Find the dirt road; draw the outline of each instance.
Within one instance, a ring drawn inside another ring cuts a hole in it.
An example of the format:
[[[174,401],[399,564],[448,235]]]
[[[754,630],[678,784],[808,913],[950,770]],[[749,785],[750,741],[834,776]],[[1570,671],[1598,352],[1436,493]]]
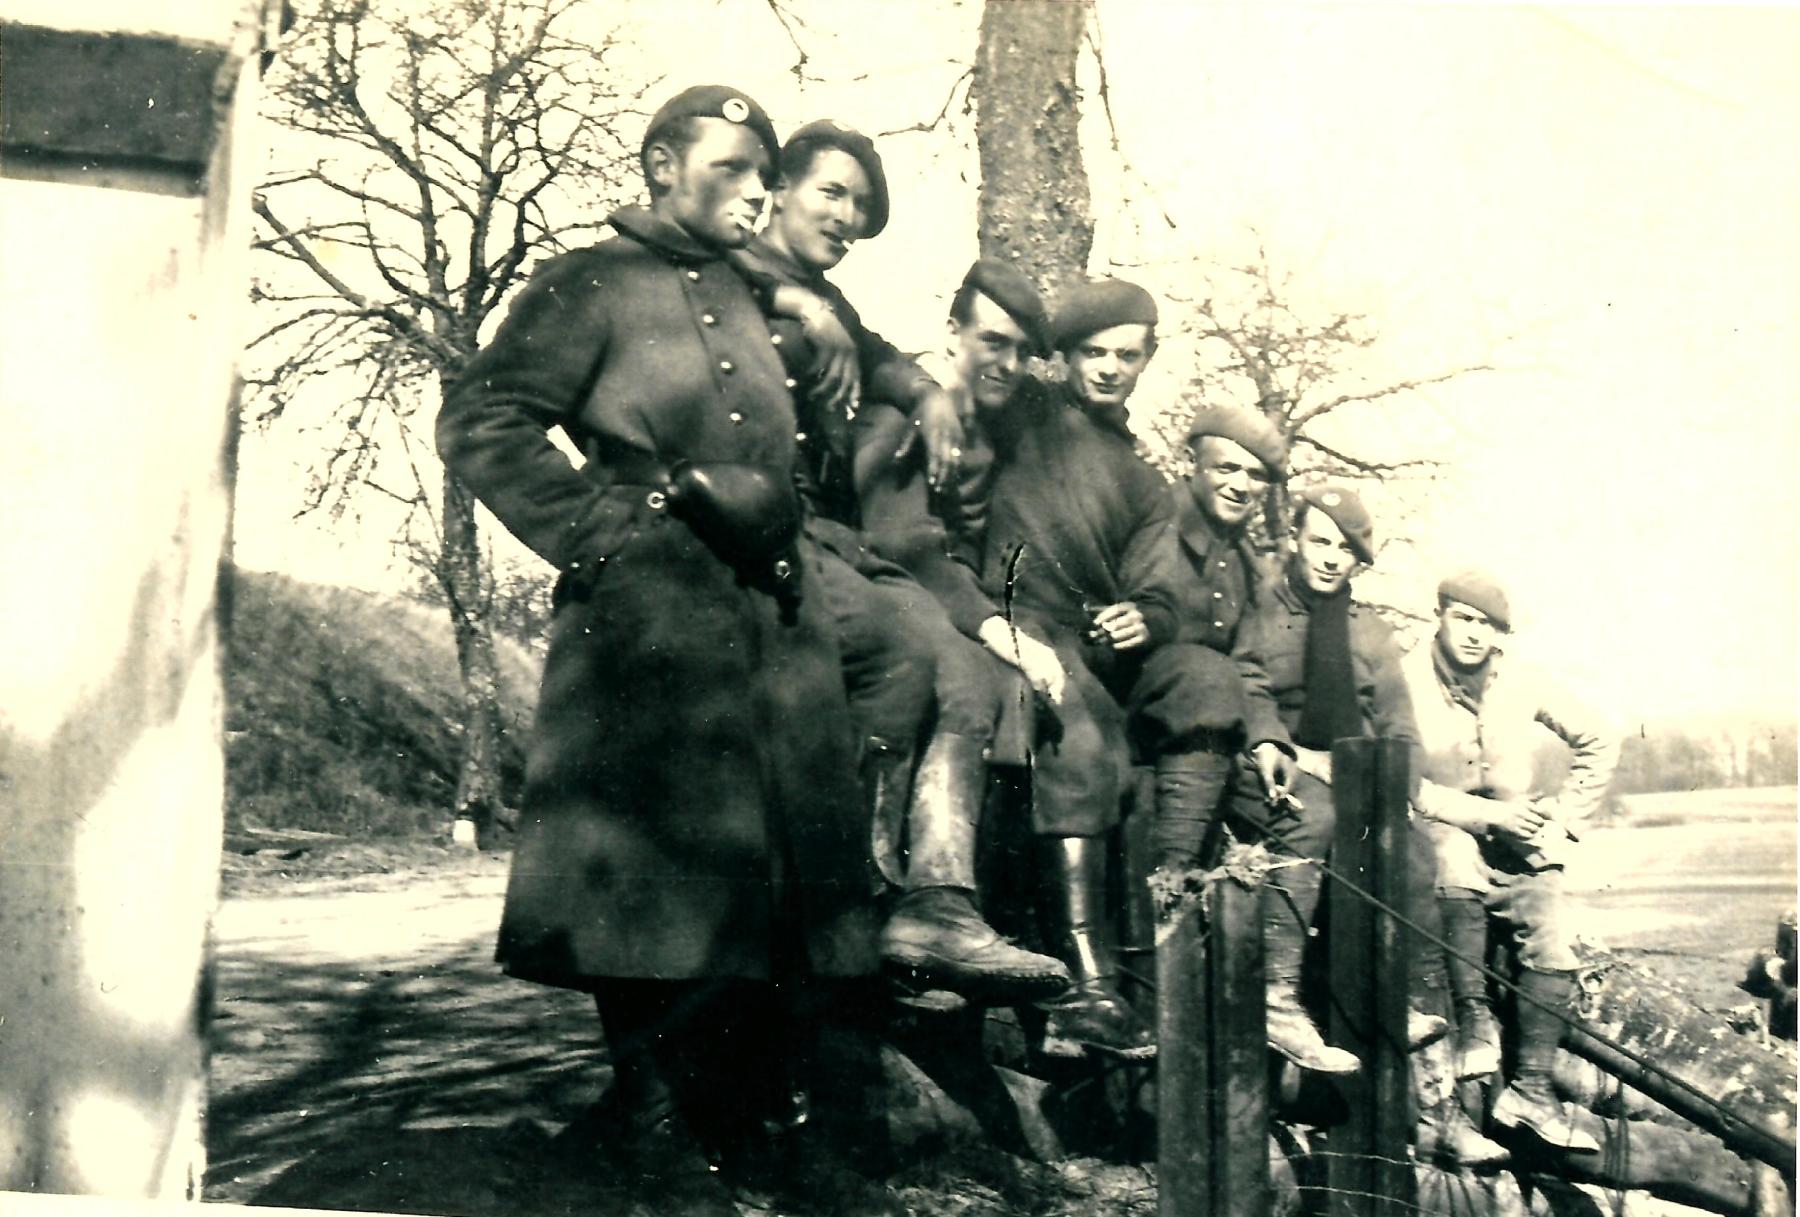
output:
[[[442,1212],[517,1212],[524,1208],[507,1162],[530,1150],[534,1129],[520,1119],[560,1126],[596,1094],[604,1078],[591,1006],[579,995],[505,980],[490,960],[504,880],[504,861],[473,875],[404,878],[390,890],[344,890],[343,885],[314,883],[300,894],[227,900],[216,917],[217,971],[208,1200]]]

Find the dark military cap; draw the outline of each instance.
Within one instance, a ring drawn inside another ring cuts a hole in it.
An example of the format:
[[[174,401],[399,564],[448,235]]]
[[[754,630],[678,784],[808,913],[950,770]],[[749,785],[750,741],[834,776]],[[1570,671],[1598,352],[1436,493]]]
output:
[[[724,85],[699,85],[683,90],[663,104],[651,119],[640,146],[640,152],[651,144],[669,125],[687,118],[716,118],[744,125],[757,135],[768,151],[772,167],[779,156],[780,144],[773,125],[765,111],[752,99],[740,91]]]
[[[1154,328],[1159,317],[1154,299],[1140,286],[1122,280],[1108,279],[1087,282],[1070,289],[1061,301],[1052,324],[1051,344],[1055,350],[1065,351],[1087,336],[1118,325],[1143,324]]]
[[[974,263],[965,276],[962,287],[977,290],[1000,306],[1021,328],[1037,354],[1048,353],[1048,310],[1042,295],[1026,275],[1010,263],[994,257],[982,257]]]
[[[1282,432],[1259,411],[1223,406],[1205,406],[1198,411],[1188,431],[1187,441],[1191,447],[1207,436],[1215,436],[1232,441],[1255,455],[1275,477],[1284,475],[1289,446]]]
[[[791,133],[781,155],[781,169],[785,173],[802,158],[809,160],[813,149],[827,147],[845,152],[860,164],[869,180],[870,190],[867,228],[861,235],[865,238],[877,236],[887,225],[890,209],[889,190],[881,159],[871,139],[859,131],[832,120],[819,120],[804,125]]]
[[[1498,580],[1484,571],[1471,568],[1456,572],[1444,578],[1438,586],[1438,598],[1440,607],[1450,602],[1457,602],[1479,611],[1501,632],[1510,632],[1511,624],[1508,598]]]
[[[1299,498],[1311,506],[1321,511],[1335,523],[1359,559],[1366,564],[1374,561],[1372,517],[1358,495],[1347,487],[1331,484],[1308,487],[1299,492]]]

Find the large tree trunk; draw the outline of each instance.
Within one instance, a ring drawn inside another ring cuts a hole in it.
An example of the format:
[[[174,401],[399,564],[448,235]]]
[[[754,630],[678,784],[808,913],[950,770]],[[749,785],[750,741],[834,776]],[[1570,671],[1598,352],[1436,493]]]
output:
[[[974,83],[980,163],[979,232],[981,254],[1013,261],[1051,297],[1086,273],[1094,232],[1088,183],[1079,138],[1080,107],[1076,79],[1077,58],[1091,6],[1086,0],[986,0],[981,24]]]
[[[497,666],[488,618],[474,497],[446,472],[444,480],[444,519],[439,573],[451,614],[463,693],[463,740],[454,800],[455,838],[462,843],[490,846],[503,809],[500,761],[501,731]]]

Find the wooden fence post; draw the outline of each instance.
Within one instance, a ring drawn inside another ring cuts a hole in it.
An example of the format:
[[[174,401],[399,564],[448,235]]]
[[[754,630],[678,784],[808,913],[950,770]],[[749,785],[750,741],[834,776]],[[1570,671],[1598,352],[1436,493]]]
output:
[[[1264,1217],[1270,1207],[1268,1065],[1260,886],[1218,876],[1206,883],[1209,916],[1195,900],[1159,929],[1157,949],[1158,1057],[1158,1193],[1160,1217]]]
[[[1329,1131],[1326,1182],[1333,1217],[1384,1217],[1403,1208],[1408,1186],[1409,1089],[1406,1034],[1407,970],[1398,923],[1346,887],[1328,884],[1330,1018],[1327,1033],[1332,1042],[1358,1054],[1362,1070],[1339,1081],[1349,1112],[1345,1123]],[[1338,741],[1333,750],[1333,792],[1338,820],[1331,865],[1392,908],[1403,908],[1408,857],[1405,841],[1409,763],[1408,746],[1398,740],[1361,738]]]

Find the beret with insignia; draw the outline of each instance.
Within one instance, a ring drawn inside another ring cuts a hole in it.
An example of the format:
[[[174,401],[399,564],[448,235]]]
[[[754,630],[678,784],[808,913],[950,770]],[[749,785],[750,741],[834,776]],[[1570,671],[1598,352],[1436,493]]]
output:
[[[1374,561],[1373,531],[1372,518],[1358,495],[1348,488],[1333,484],[1308,486],[1298,494],[1299,499],[1322,512],[1335,523],[1359,559],[1366,564]]]
[[[646,129],[640,148],[646,148],[671,124],[687,118],[717,118],[746,126],[757,136],[767,149],[772,167],[779,155],[780,143],[771,120],[755,101],[737,89],[721,85],[698,85],[681,91],[662,105],[652,117]]]
[[[1018,324],[1037,354],[1048,353],[1048,310],[1042,295],[1026,275],[1010,263],[995,257],[984,257],[977,260],[968,271],[958,294],[966,290],[976,290],[994,301]]]

